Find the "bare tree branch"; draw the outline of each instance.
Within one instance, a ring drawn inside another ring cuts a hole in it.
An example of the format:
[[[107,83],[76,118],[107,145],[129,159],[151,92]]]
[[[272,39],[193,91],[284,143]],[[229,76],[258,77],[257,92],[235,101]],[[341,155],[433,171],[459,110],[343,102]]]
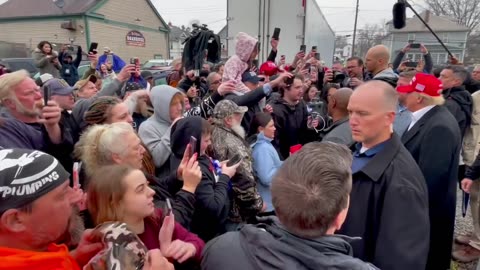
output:
[[[480,0],[426,0],[426,2],[429,7],[433,12],[436,15],[448,16],[454,19],[460,24],[467,26],[471,31],[477,29],[480,25]]]

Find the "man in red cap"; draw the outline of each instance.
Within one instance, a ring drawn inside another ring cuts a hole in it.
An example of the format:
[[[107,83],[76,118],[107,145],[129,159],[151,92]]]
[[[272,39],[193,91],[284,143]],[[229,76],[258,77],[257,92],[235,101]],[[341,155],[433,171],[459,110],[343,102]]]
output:
[[[418,164],[425,178],[427,184],[429,195],[430,235],[430,249],[426,269],[449,269],[451,256],[455,217],[457,178],[461,140],[460,130],[456,120],[446,107],[442,106],[445,101],[442,95],[442,82],[433,76],[418,72],[409,85],[396,87],[400,95],[400,101],[412,114],[412,121],[407,131],[402,137],[402,141]]]

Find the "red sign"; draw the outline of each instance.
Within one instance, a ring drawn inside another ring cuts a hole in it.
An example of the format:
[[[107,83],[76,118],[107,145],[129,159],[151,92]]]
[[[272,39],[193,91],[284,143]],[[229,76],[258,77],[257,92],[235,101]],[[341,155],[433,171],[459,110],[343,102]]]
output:
[[[129,32],[128,32],[126,36],[126,45],[130,46],[145,47],[146,40],[142,33],[138,32],[140,31],[133,30]]]

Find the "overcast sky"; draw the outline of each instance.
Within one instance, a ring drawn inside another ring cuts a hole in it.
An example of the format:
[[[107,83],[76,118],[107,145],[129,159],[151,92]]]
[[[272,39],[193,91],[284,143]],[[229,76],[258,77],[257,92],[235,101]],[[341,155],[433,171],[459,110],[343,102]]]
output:
[[[207,23],[212,30],[219,31],[226,23],[226,0],[204,0],[200,1],[186,0],[152,0],[161,15],[166,22],[171,22],[175,25],[188,25],[191,20],[199,20],[203,23]],[[347,35],[353,32],[355,12],[356,0],[317,0],[317,2],[330,25],[337,35]],[[396,0],[360,0],[359,8],[358,27],[360,29],[367,23],[381,23],[392,18],[392,7]],[[408,1],[413,4],[418,12],[421,12],[426,5],[422,0]],[[283,1],[302,1],[300,0],[271,0],[280,3]],[[407,16],[413,15],[410,11]]]
[[[175,25],[179,26],[183,25],[187,26],[194,20],[198,20],[202,23],[208,24],[210,29],[217,31],[221,30],[226,23],[226,0],[152,0],[161,15],[167,23],[171,22]],[[352,33],[354,23],[356,0],[316,0],[328,22],[337,35],[347,35]],[[358,27],[360,29],[366,24],[382,23],[391,19],[392,7],[397,0],[360,0],[359,8]],[[418,12],[422,11],[426,5],[423,0],[408,0]],[[271,0],[280,3],[283,1],[303,1],[301,0]],[[407,16],[411,17],[413,14],[409,11]],[[6,1],[7,0],[0,0],[0,4]]]

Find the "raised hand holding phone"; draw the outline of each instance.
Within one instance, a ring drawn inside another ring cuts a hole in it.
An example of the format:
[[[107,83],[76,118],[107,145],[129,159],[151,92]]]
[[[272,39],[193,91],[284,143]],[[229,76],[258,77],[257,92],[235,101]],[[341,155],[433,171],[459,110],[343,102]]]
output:
[[[171,244],[175,225],[175,221],[174,218],[173,213],[169,213],[171,214],[165,215],[162,226],[160,229],[158,238],[159,236],[160,249],[163,255],[168,258],[167,251]]]
[[[228,160],[221,162],[221,169],[222,173],[226,175],[230,178],[231,178],[236,174],[237,168],[241,165],[243,158],[237,153],[229,160]]]

